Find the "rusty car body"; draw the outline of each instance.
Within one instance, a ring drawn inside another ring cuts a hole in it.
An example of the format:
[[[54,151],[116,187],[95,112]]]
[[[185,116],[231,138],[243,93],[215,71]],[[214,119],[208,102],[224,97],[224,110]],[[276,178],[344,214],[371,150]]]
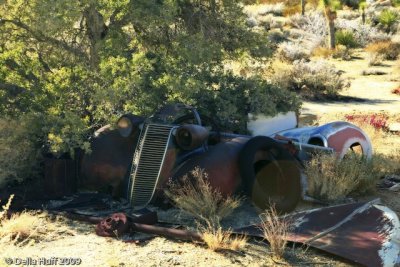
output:
[[[360,146],[360,151],[368,157],[372,152],[371,142],[368,137],[361,129],[347,122],[334,122],[318,127],[294,128],[266,134],[259,133],[255,136],[220,132],[210,118],[200,115],[195,108],[180,104],[165,107],[148,119],[130,114],[124,115],[118,120],[116,130],[109,127],[103,128],[92,141],[92,153],[84,155],[80,161],[79,175],[81,184],[92,190],[111,186],[113,195],[126,197],[135,208],[140,208],[163,198],[163,191],[168,181],[175,181],[198,166],[206,171],[211,185],[225,195],[240,193],[250,196],[258,207],[264,208],[272,202],[278,210],[286,212],[293,210],[302,196],[304,185],[302,170],[302,161],[307,160],[316,151],[334,152],[341,157],[350,149]]]

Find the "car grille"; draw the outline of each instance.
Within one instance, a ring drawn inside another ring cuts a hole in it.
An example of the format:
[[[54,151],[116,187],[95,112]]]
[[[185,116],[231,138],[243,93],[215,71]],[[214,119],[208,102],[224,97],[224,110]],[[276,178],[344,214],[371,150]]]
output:
[[[173,127],[175,126],[158,124],[146,124],[143,130],[137,146],[133,160],[132,167],[129,179],[128,197],[133,207],[138,208],[146,206],[151,200],[154,194],[167,149]]]

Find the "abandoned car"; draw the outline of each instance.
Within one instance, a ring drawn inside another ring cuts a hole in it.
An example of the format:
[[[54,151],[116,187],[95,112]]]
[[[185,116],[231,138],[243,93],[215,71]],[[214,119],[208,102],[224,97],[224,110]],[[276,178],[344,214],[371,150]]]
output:
[[[113,195],[126,197],[134,208],[140,208],[163,198],[163,191],[169,180],[176,181],[197,166],[205,170],[209,178],[210,185],[225,195],[236,194],[244,194],[250,197],[256,206],[263,209],[272,202],[280,212],[288,212],[294,209],[304,193],[306,185],[302,168],[303,161],[309,159],[313,152],[322,151],[329,153],[336,153],[341,158],[350,150],[357,150],[367,156],[372,154],[371,142],[368,137],[361,129],[347,122],[335,122],[316,127],[297,128],[297,118],[295,114],[283,115],[279,118],[260,118],[249,122],[249,130],[254,135],[243,135],[221,132],[211,119],[200,115],[195,108],[179,104],[165,107],[148,119],[130,114],[123,115],[118,121],[116,129],[104,127],[96,133],[96,137],[92,139],[92,153],[83,155],[80,160],[79,176],[82,184],[89,188],[94,189],[111,186]]]

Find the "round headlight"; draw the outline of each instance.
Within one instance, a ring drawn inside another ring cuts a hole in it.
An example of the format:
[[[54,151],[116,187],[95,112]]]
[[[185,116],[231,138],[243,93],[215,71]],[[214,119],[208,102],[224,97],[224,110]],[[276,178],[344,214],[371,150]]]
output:
[[[118,130],[120,134],[124,137],[127,137],[131,135],[133,129],[131,120],[126,116],[123,116],[118,120],[117,124]]]

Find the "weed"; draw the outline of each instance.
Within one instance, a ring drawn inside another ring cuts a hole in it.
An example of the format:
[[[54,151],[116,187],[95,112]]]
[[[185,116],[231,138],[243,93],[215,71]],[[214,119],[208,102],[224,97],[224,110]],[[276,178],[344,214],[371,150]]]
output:
[[[216,251],[222,249],[227,249],[236,251],[242,249],[246,245],[248,240],[247,236],[234,236],[229,229],[228,231],[223,230],[221,226],[215,227],[215,225],[209,224],[205,227],[200,227],[199,229],[201,233],[203,241],[211,250]]]
[[[270,248],[275,257],[279,259],[283,257],[287,243],[287,238],[291,225],[287,219],[279,217],[277,212],[273,205],[260,215],[261,222],[261,226],[263,233],[264,239],[268,241],[270,245]]]
[[[226,249],[237,250],[245,246],[248,237],[233,236],[230,230],[223,230],[220,223],[222,219],[231,214],[235,208],[239,206],[241,202],[240,198],[228,196],[224,196],[216,189],[211,187],[209,182],[207,173],[202,169],[196,167],[189,175],[185,175],[179,183],[170,183],[168,190],[165,191],[166,195],[172,200],[176,207],[192,215],[200,221],[198,228],[201,233],[203,240],[209,248],[213,250]]]
[[[219,190],[212,188],[208,179],[208,174],[197,166],[189,175],[185,175],[178,183],[170,183],[168,188],[165,192],[166,194],[178,208],[190,214],[203,222],[218,225],[221,220],[231,214],[233,210],[240,206],[241,200],[240,198],[232,196],[223,196]]]

